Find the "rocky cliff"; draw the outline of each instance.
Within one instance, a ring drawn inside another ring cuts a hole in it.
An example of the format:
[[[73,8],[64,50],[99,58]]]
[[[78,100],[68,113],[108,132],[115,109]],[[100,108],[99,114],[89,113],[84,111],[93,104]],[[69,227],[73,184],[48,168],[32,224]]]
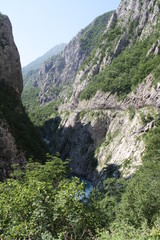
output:
[[[60,152],[62,159],[71,159],[70,164],[74,172],[91,180],[96,184],[100,179],[104,179],[108,176],[122,177],[130,178],[133,174],[142,163],[142,157],[145,151],[145,143],[143,135],[146,134],[153,128],[160,109],[159,74],[160,47],[159,43],[160,15],[160,8],[159,1],[153,0],[140,1],[122,0],[118,9],[108,15],[107,21],[101,21],[97,24],[103,24],[97,39],[93,34],[96,30],[95,26],[96,20],[87,28],[79,33],[69,44],[64,51],[57,59],[44,65],[38,75],[37,82],[40,89],[40,103],[43,104],[58,98],[62,100],[57,104],[56,109],[57,113],[53,115],[51,110],[49,120],[45,122],[42,132],[44,138],[53,153]],[[64,88],[65,84],[72,84],[72,91],[67,95],[68,88]],[[60,86],[62,87],[55,94],[55,90]]]
[[[43,136],[47,141],[53,153],[60,152],[62,159],[71,159],[71,167],[75,173],[91,180],[96,184],[99,179],[105,179],[105,177],[112,174],[116,177],[122,176],[126,178],[130,178],[142,163],[141,159],[145,151],[145,144],[143,135],[148,133],[153,127],[160,110],[160,92],[159,85],[155,88],[153,84],[154,80],[152,75],[149,75],[144,82],[137,87],[134,93],[130,93],[125,99],[120,101],[117,96],[107,93],[97,92],[94,98],[88,101],[84,101],[80,102],[76,109],[68,109],[63,107],[59,109],[59,116],[54,119],[50,119],[43,129]]]
[[[1,86],[5,85],[6,84],[14,88],[19,95],[22,93],[23,87],[22,75],[21,70],[20,59],[18,51],[13,39],[12,31],[12,27],[10,21],[7,16],[5,16],[1,14],[0,17],[0,82]]]
[[[41,69],[38,74],[36,81],[40,89],[40,93],[39,96],[41,105],[53,100],[57,98],[55,91],[55,89],[60,88],[66,86],[68,89],[72,85],[75,79],[76,73],[91,51],[104,30],[111,15],[111,11],[110,13],[105,14],[96,19],[88,26],[83,30],[82,30],[71,40],[62,53],[51,61],[49,61],[43,65]],[[91,38],[93,40],[90,42]]]
[[[99,73],[103,72],[112,62],[115,59],[125,50],[132,47],[135,44],[140,44],[140,41],[144,41],[150,35],[150,46],[148,46],[148,52],[151,47],[152,50],[152,43],[151,36],[154,31],[157,35],[153,41],[153,45],[157,46],[157,52],[159,48],[158,37],[159,25],[159,8],[158,1],[149,1],[149,5],[147,1],[128,1],[121,1],[120,5],[117,10],[113,13],[107,26],[105,30],[100,44],[94,50],[91,55],[89,63],[84,65],[83,69],[80,70],[76,76],[74,84],[75,84],[72,97],[73,99],[73,103],[78,102],[81,93],[87,86],[90,81]],[[102,86],[102,90],[104,90],[106,86]],[[122,59],[118,60],[122,62]],[[94,95],[96,92],[94,90]],[[140,52],[140,48],[138,51]],[[147,52],[146,55],[147,58]]]
[[[136,0],[122,0],[119,7],[116,12],[117,17],[118,21],[121,26],[129,28],[135,26],[134,34],[149,36],[149,35],[152,30],[153,26],[155,26],[157,21],[159,17],[159,2],[156,0],[146,0],[142,1]]]
[[[23,165],[26,161],[26,156],[36,156],[36,150],[35,152],[36,144],[40,151],[39,143],[41,142],[39,134],[35,130],[33,125],[26,114],[21,102],[21,95],[23,87],[23,83],[21,69],[20,59],[19,54],[13,39],[12,30],[11,24],[7,16],[0,14],[0,179],[6,178],[11,169],[11,165],[14,163],[19,163]],[[35,143],[35,146],[31,145]]]

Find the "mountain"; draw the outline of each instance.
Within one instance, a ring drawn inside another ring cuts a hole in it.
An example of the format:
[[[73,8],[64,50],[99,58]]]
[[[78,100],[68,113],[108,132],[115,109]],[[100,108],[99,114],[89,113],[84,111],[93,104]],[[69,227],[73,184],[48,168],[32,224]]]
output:
[[[61,51],[63,51],[65,47],[68,44],[63,43],[58,45],[57,45],[52,48],[43,55],[35,60],[24,67],[22,69],[23,74],[25,74],[30,71],[40,69],[41,65],[50,58],[54,55],[58,55]]]
[[[9,173],[11,169],[11,165],[14,163],[19,163],[23,166],[26,162],[28,156],[36,158],[43,156],[43,151],[44,147],[39,134],[33,125],[30,121],[22,105],[21,100],[21,95],[23,88],[23,84],[20,61],[19,54],[16,46],[13,39],[12,31],[12,27],[10,22],[7,16],[0,14],[0,80],[0,180],[4,179]]]
[[[159,112],[160,103],[159,94],[159,62],[160,56],[159,27],[159,5],[158,1],[153,0],[149,1],[129,0],[122,1],[119,7],[116,11],[105,14],[97,18],[88,26],[77,34],[59,55],[55,58],[44,63],[36,76],[35,86],[28,91],[28,95],[23,94],[23,100],[28,110],[30,116],[35,123],[42,126],[42,134],[44,139],[48,143],[52,153],[60,152],[62,159],[70,158],[73,171],[77,174],[94,181],[95,184],[108,176],[108,169],[106,166],[112,166],[109,174],[117,176],[121,175],[127,178],[131,177],[136,170],[142,165],[142,157],[145,152],[145,143],[141,135],[151,130]],[[29,96],[32,96],[33,102],[29,101]]]
[[[112,12],[104,14],[96,19],[88,26],[83,30],[78,33],[77,36],[72,39],[61,54],[57,56],[57,58],[52,61],[48,61],[47,63],[43,65],[38,75],[37,79],[37,83],[40,89],[40,95],[39,93],[41,103],[49,102],[54,99],[56,99],[55,89],[60,89],[62,86],[67,88],[71,88],[76,76],[77,72],[93,49],[96,44],[98,43],[100,38],[103,33],[108,22]]]
[[[38,72],[40,69],[42,64],[51,58],[52,58],[57,55],[62,51],[63,51],[66,45],[67,44],[63,43],[55,46],[44,54],[44,55],[38,58],[32,62],[30,63],[26,66],[22,68],[23,77],[24,83],[24,85],[28,83],[28,81],[30,82],[32,78],[33,83],[35,81],[34,77]]]
[[[34,71],[30,74],[28,74],[27,79],[25,74],[23,74],[24,82],[24,86],[27,81],[27,84],[24,88],[22,99],[24,104],[27,108],[30,116],[34,117],[36,115],[35,120],[41,122],[45,111],[45,118],[51,114],[53,114],[53,109],[56,108],[63,99],[68,98],[72,93],[72,83],[73,83],[78,69],[82,64],[92,50],[93,46],[97,43],[107,24],[107,23],[112,13],[112,11],[101,16],[96,19],[88,26],[83,30],[80,31],[70,42],[65,48],[63,52],[44,63],[39,71]],[[39,108],[39,102],[38,98],[42,104],[50,102],[50,106],[46,106],[47,110]],[[93,40],[90,42],[91,38]]]

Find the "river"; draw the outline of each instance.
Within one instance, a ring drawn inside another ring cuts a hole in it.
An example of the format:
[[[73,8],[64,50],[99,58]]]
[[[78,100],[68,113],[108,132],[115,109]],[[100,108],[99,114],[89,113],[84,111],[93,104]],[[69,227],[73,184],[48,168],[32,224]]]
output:
[[[92,182],[87,180],[84,178],[80,176],[75,174],[76,173],[71,173],[71,176],[69,177],[73,178],[71,177],[75,177],[79,178],[80,182],[83,182],[85,187],[85,196],[87,199],[92,191],[93,187]]]
[[[85,187],[85,195],[87,199],[92,191],[93,187],[92,182],[91,182],[87,180],[82,177],[79,177],[80,181],[84,183]]]

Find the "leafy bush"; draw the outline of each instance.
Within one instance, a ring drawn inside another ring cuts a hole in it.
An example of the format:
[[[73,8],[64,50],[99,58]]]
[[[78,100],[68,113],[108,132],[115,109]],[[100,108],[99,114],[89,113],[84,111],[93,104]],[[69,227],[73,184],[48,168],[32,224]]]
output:
[[[68,179],[67,167],[65,163],[61,161],[58,157],[47,156],[48,161],[43,165],[36,163],[30,162],[24,171],[19,173],[20,170],[16,169],[12,177],[5,182],[0,183],[0,192],[1,196],[0,201],[0,237],[6,239],[24,239],[28,238],[33,239],[43,239],[44,236],[49,236],[57,239],[59,235],[64,239],[72,239],[70,238],[79,239],[89,239],[89,234],[95,234],[96,225],[95,224],[96,215],[91,211],[90,207],[80,200],[84,189],[83,184],[80,184],[78,178]]]

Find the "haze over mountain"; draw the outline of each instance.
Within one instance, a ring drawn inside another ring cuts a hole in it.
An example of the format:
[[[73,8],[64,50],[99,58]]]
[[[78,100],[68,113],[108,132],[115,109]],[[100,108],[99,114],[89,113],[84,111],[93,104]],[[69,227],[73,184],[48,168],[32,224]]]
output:
[[[64,49],[67,44],[63,43],[58,45],[57,45],[52,48],[43,55],[40,57],[36,59],[32,62],[22,68],[23,74],[32,70],[36,70],[40,68],[42,64],[50,58],[54,56],[54,55],[58,55],[63,49],[64,51]]]

